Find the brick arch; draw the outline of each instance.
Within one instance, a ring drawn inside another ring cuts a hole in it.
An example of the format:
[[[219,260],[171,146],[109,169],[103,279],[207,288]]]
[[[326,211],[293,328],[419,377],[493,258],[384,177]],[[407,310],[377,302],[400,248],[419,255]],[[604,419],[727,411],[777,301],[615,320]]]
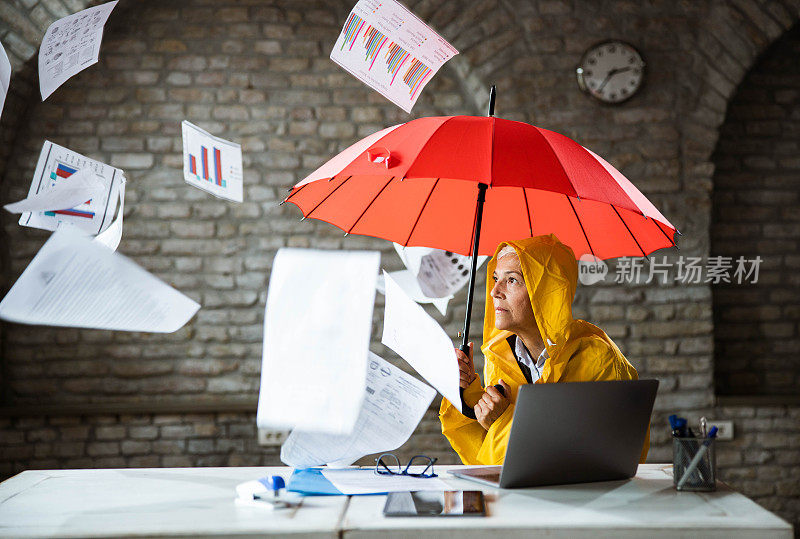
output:
[[[742,80],[761,54],[795,24],[800,20],[800,1],[768,2],[761,0],[750,0],[745,2],[732,3],[724,1],[716,1],[710,8],[704,24],[698,28],[696,36],[697,46],[704,53],[698,53],[693,59],[692,72],[702,83],[702,88],[695,98],[689,111],[685,134],[686,138],[684,150],[687,156],[695,160],[704,177],[711,178],[710,158],[717,144],[719,128],[725,119],[728,104]]]
[[[795,157],[800,138],[792,120],[800,113],[800,103],[795,96],[800,88],[796,81],[800,71],[796,63],[796,52],[800,46],[800,22],[781,37],[758,59],[733,96],[712,158],[715,165],[713,213],[710,231],[713,255],[753,258],[758,255],[762,258],[757,285],[749,281],[714,284],[713,291],[715,346],[715,391],[720,396],[764,395],[768,396],[793,395],[800,380],[800,361],[796,359],[797,323],[800,319],[800,297],[796,291],[798,263],[795,256],[800,240],[800,228],[793,218],[796,213],[797,193],[800,189],[800,164]]]

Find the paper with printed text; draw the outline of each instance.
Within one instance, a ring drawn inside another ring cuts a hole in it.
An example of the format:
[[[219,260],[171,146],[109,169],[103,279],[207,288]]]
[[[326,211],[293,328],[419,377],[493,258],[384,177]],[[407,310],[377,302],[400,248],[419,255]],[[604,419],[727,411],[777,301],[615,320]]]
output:
[[[281,461],[298,469],[328,464],[343,466],[351,464],[364,455],[393,450],[407,441],[422,418],[436,394],[435,390],[370,351],[366,379],[366,390],[363,403],[353,431],[346,435],[334,435],[294,430],[281,447]]]

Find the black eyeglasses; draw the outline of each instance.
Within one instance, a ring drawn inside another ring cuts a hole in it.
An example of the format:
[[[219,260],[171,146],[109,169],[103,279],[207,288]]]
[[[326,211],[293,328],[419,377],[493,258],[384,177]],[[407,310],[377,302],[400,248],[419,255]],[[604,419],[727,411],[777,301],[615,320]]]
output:
[[[402,468],[399,460],[397,456],[391,453],[385,453],[376,459],[376,464],[375,473],[383,475],[404,475],[414,477],[428,478],[437,477],[437,475],[434,471],[433,466],[438,459],[429,457],[425,455],[416,455],[411,458],[405,468]],[[410,472],[409,469],[413,466],[420,466],[425,465],[423,471],[418,473]]]

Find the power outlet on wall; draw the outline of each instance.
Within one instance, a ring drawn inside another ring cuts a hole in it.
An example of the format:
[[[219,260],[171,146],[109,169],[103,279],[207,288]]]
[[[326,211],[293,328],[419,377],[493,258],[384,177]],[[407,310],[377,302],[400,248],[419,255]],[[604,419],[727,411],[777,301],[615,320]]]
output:
[[[719,440],[732,440],[734,437],[734,425],[733,421],[726,421],[708,420],[707,424],[709,429],[713,426],[717,426],[718,430],[716,438]]]
[[[289,435],[289,431],[265,429],[258,428],[258,443],[262,446],[281,446]]]

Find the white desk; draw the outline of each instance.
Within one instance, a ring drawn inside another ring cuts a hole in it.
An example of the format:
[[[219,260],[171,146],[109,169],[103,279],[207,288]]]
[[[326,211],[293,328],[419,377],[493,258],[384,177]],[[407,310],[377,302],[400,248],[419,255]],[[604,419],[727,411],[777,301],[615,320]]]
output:
[[[792,538],[792,526],[720,483],[717,493],[677,493],[673,488],[668,465],[642,465],[633,480],[518,490],[482,489],[488,494],[488,518],[384,518],[382,512],[385,496],[307,497],[298,509],[285,510],[239,507],[234,502],[234,486],[240,482],[270,474],[289,476],[289,468],[202,468],[26,471],[0,484],[0,536],[33,537],[194,536],[391,537],[479,537],[486,539],[530,536],[538,532],[553,537],[659,537]],[[442,478],[455,489],[479,489],[482,485],[453,478],[444,472],[448,467],[436,467]]]
[[[0,484],[0,536],[37,537],[202,536],[306,537],[338,537],[339,524],[349,500],[345,496],[305,498],[299,509],[273,511],[267,508],[240,507],[234,503],[235,487],[238,483],[276,473],[288,478],[291,468],[243,468],[186,468],[67,470],[25,471]]]
[[[484,487],[478,483],[454,478],[444,471],[457,466],[436,466],[436,472],[456,490],[483,490],[488,499],[487,517],[418,518],[387,518],[382,515],[385,496],[353,496],[342,524],[345,537],[419,537],[430,534],[438,537],[497,539],[529,537],[534,533],[556,538],[609,537],[616,539],[648,537],[671,538],[684,537],[725,538],[792,538],[791,525],[719,482],[717,492],[702,493],[678,492],[674,490],[670,465],[644,464],[639,466],[637,476],[631,480],[509,490]]]

